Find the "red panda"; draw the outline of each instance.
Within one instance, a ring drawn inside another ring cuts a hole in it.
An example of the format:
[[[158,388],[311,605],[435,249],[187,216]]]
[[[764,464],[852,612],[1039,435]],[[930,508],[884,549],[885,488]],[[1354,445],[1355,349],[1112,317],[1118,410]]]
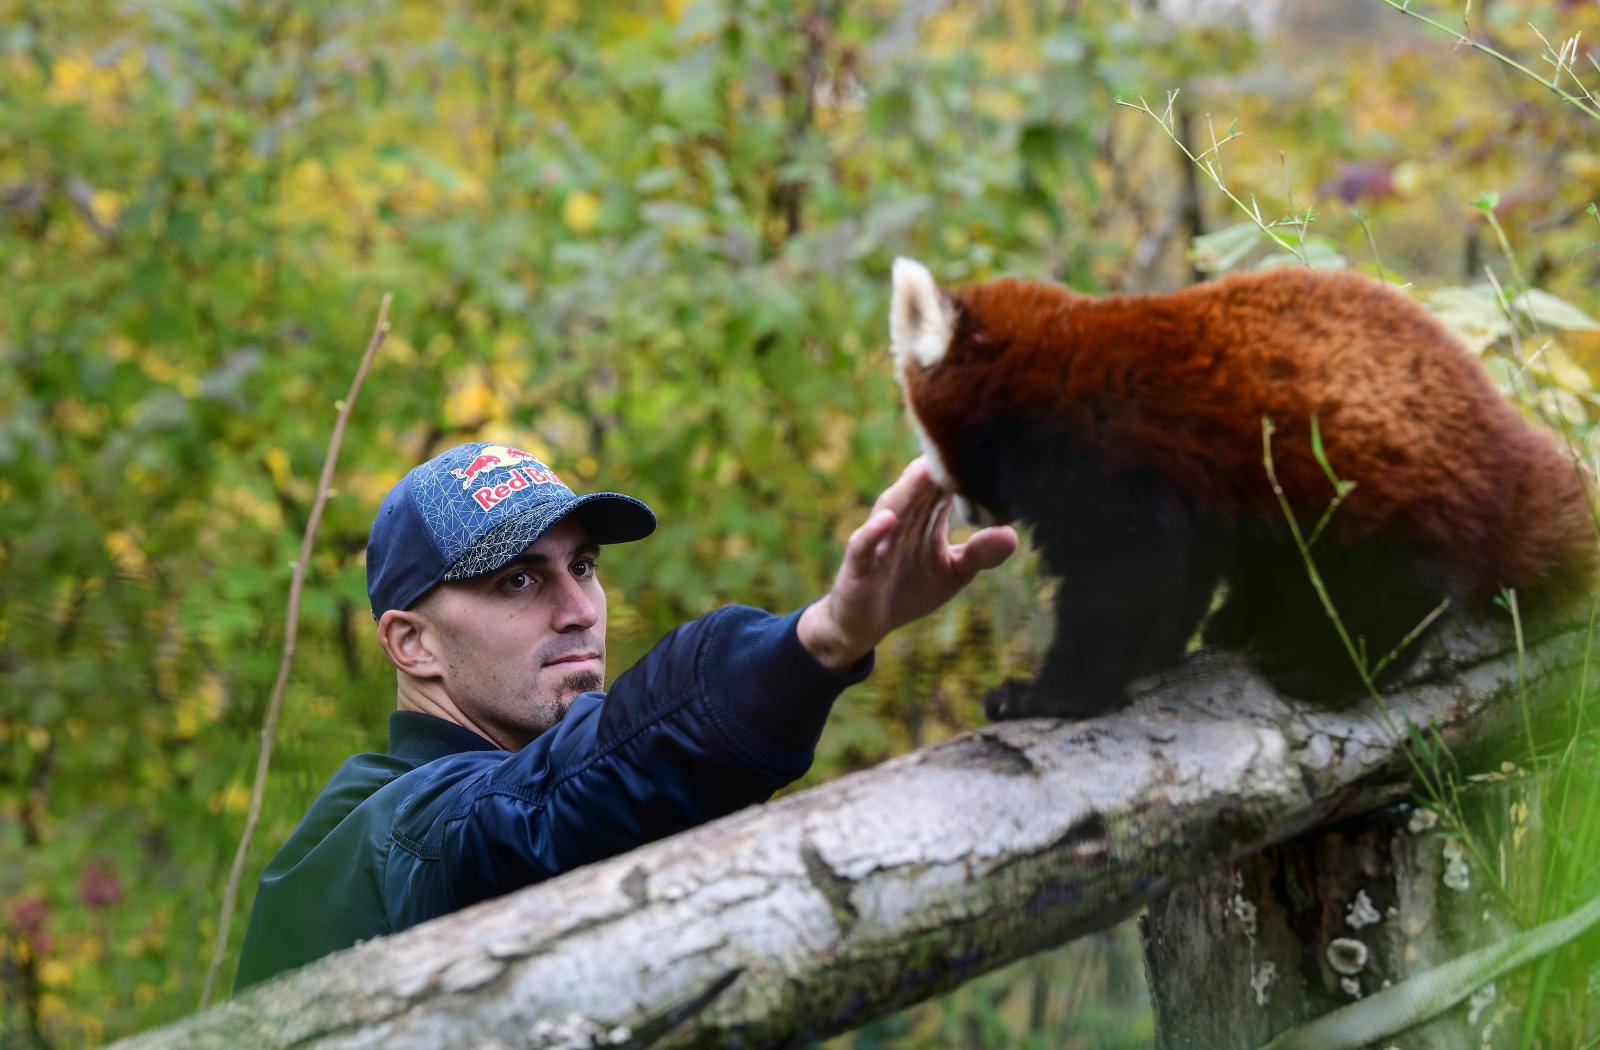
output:
[[[1204,643],[1245,649],[1284,694],[1327,702],[1360,690],[1362,680],[1315,590],[1264,467],[1262,420],[1273,420],[1272,453],[1277,480],[1306,536],[1334,498],[1333,484],[1313,453],[1313,419],[1332,470],[1355,483],[1311,551],[1342,622],[1374,666],[1446,599],[1452,612],[1484,610],[1504,586],[1515,589],[1523,612],[1560,614],[1593,592],[1597,542],[1585,484],[1550,432],[1529,425],[1443,325],[1407,296],[1365,276],[1289,269],[1231,276],[1170,294],[1091,297],[1052,284],[1003,279],[943,292],[923,265],[901,258],[894,265],[890,329],[897,376],[932,470],[971,521],[1028,523],[1045,569],[1060,580],[1055,635],[1035,680],[1006,682],[984,702],[989,716],[1092,715],[1121,706],[1129,680],[1177,661],[1225,580],[1225,598],[1201,631]],[[1385,668],[1380,686],[1401,672],[1414,644]]]

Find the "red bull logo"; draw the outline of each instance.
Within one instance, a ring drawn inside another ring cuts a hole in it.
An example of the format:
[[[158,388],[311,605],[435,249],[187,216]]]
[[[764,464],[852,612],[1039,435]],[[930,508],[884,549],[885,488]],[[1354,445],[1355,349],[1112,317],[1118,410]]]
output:
[[[514,447],[487,444],[466,467],[451,470],[451,474],[462,481],[463,489],[471,488],[473,483],[488,472],[510,467],[510,473],[496,485],[483,484],[472,493],[473,498],[485,512],[515,492],[527,488],[531,485],[562,484],[556,473],[537,461],[533,454]]]
[[[536,460],[532,454],[514,447],[495,445],[486,445],[466,467],[451,470],[451,474],[462,481],[463,489],[469,488],[478,475],[495,467],[508,466],[522,460]]]

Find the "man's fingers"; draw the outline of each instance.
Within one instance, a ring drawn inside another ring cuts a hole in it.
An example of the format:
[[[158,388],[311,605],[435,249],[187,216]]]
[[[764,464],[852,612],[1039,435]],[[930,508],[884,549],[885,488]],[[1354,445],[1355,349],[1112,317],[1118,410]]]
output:
[[[874,512],[887,509],[902,513],[919,497],[929,489],[938,489],[929,472],[925,458],[918,457],[909,463],[897,480],[881,494],[874,506]]]
[[[1017,549],[1019,540],[1015,529],[1008,525],[985,528],[975,533],[962,544],[952,549],[951,560],[952,568],[963,583],[969,582],[980,572],[997,566],[1009,558]]]
[[[925,541],[933,551],[938,551],[943,548],[949,534],[949,522],[954,506],[954,498],[946,494],[941,494],[929,520],[929,524],[925,537]]]
[[[887,542],[899,518],[895,511],[881,508],[874,511],[867,521],[852,533],[847,543],[845,555],[845,567],[857,575],[869,574],[876,561],[884,552],[879,549]]]

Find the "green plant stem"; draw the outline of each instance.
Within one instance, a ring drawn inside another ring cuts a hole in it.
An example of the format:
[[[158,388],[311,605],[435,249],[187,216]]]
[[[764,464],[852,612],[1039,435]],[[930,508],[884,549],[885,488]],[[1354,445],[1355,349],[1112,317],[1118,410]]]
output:
[[[1306,568],[1310,581],[1366,689],[1384,719],[1385,727],[1397,742],[1403,734],[1377,688],[1363,651],[1351,638],[1326,587],[1298,522],[1276,475],[1271,440],[1275,428],[1269,418],[1262,418],[1263,460],[1270,485]],[[1432,777],[1411,749],[1401,748],[1407,762],[1445,821],[1484,875],[1497,897],[1521,926],[1526,927],[1530,922],[1519,903],[1512,899],[1489,860],[1460,816],[1459,801],[1446,801],[1446,779],[1437,768]],[[1440,738],[1440,752],[1449,755]],[[1521,657],[1520,632],[1519,628],[1519,668]],[[1398,645],[1390,656],[1402,650]]]
[[[1528,1000],[1523,1012],[1523,1026],[1519,1035],[1518,1050],[1532,1050],[1536,1043],[1537,1030],[1543,1002],[1556,959],[1556,954],[1552,953],[1541,958],[1535,970],[1528,996]]]
[[[1209,153],[1219,155],[1220,146],[1243,134],[1232,130],[1223,139],[1214,141],[1212,146],[1196,156],[1175,132],[1170,121],[1154,111],[1142,97],[1137,105],[1117,97],[1114,104],[1142,112],[1151,117],[1189,160],[1205,172],[1216,187],[1221,192],[1252,220],[1259,229],[1285,250],[1293,254],[1310,269],[1311,264],[1302,247],[1280,235],[1275,228],[1284,221],[1268,223],[1261,217],[1259,207],[1253,203],[1248,205],[1228,188],[1211,162],[1205,159]],[[1173,90],[1168,97],[1168,111],[1178,92]],[[1302,218],[1301,223],[1309,222],[1309,218]]]
[[[1493,208],[1485,208],[1483,211],[1496,236],[1500,248],[1507,261],[1515,286],[1516,291],[1512,298],[1513,304],[1516,297],[1526,292],[1530,287],[1523,274],[1514,254],[1508,237],[1496,216]],[[1534,320],[1534,329],[1538,329],[1537,320],[1530,315],[1530,320]],[[1516,325],[1516,316],[1511,316],[1511,322]]]
[[[1389,284],[1389,274],[1381,259],[1375,239],[1368,225],[1366,213],[1358,209],[1351,209],[1350,213],[1360,225],[1372,252],[1374,262],[1377,267],[1380,279]]]
[[[1411,9],[1409,0],[1379,0],[1384,4],[1408,16],[1454,37],[1461,43],[1480,51],[1537,82],[1594,120],[1600,121],[1600,110],[1585,99],[1567,92],[1552,79],[1546,79],[1533,70],[1500,51],[1438,21]]]
[[[1395,647],[1380,660],[1372,672],[1374,677],[1380,675],[1387,665],[1414,642],[1438,617],[1448,610],[1451,604],[1451,599],[1447,596],[1406,634]]]
[[[1525,672],[1525,640],[1519,605],[1515,591],[1508,589],[1505,593],[1513,622],[1517,652],[1517,685],[1530,761],[1536,774],[1541,770],[1541,762],[1535,742],[1530,705],[1526,687]]]

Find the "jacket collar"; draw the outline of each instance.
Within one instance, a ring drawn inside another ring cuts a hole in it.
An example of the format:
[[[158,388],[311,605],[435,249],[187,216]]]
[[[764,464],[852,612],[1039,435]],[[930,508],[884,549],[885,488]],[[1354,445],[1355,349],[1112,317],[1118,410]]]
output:
[[[471,730],[444,719],[414,711],[393,711],[389,720],[389,754],[417,765],[422,765],[448,755],[477,750],[499,750],[494,744]]]

